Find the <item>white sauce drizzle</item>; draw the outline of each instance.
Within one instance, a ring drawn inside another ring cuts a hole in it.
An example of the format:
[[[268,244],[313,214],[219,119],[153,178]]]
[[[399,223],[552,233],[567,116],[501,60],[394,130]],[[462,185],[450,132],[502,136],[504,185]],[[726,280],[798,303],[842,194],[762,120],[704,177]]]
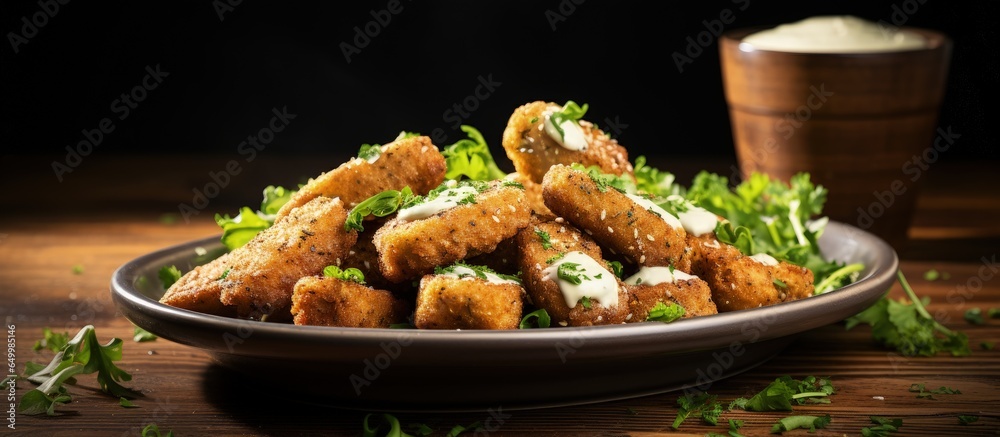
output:
[[[775,258],[765,253],[759,253],[748,257],[756,262],[766,266],[777,266],[779,263]]]
[[[696,236],[700,236],[714,231],[718,222],[718,217],[713,213],[701,207],[689,207],[688,211],[681,212],[677,215],[680,221],[687,232]]]
[[[473,186],[462,186],[455,188],[449,188],[443,191],[435,198],[401,210],[398,213],[397,218],[403,221],[411,221],[423,219],[455,207],[462,200],[470,195],[477,195],[478,191]]]
[[[619,304],[618,298],[619,288],[615,275],[591,257],[579,250],[570,252],[542,271],[546,278],[556,281],[563,295],[567,307],[573,308],[584,296],[597,301],[606,308],[615,307]],[[574,284],[558,277],[558,267],[567,262],[579,264],[577,272],[582,279],[580,284]],[[582,276],[590,277],[588,279],[582,278]]]
[[[464,266],[455,266],[450,269],[451,271],[446,273],[442,273],[441,276],[449,276],[464,279],[469,278],[467,279],[477,278],[482,279],[476,271]],[[496,274],[488,272],[482,272],[486,277],[487,282],[495,284],[516,284],[520,285],[520,283],[516,281],[508,279],[505,279]]]
[[[653,286],[665,283],[673,283],[679,280],[683,281],[692,279],[697,277],[678,270],[671,271],[670,267],[654,266],[645,266],[640,268],[637,272],[623,281],[627,284],[634,285],[642,285]]]
[[[582,151],[587,149],[588,143],[583,131],[578,122],[573,120],[564,120],[558,125],[563,131],[563,136],[561,136],[552,120],[551,116],[552,110],[544,112],[544,129],[547,134],[561,146],[569,150],[578,151]]]
[[[660,216],[667,224],[676,229],[684,227],[681,221],[676,217],[665,210],[661,207],[650,200],[642,196],[626,193],[627,196],[646,210],[651,210]]]

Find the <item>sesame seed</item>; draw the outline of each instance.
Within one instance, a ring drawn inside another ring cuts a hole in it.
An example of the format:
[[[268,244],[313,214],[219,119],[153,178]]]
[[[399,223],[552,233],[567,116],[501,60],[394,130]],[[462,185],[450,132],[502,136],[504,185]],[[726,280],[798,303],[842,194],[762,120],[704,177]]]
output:
[[[508,207],[512,212],[516,212],[516,207],[512,205],[508,205]]]
[[[428,147],[429,146],[422,146],[421,151],[421,153],[423,153],[427,151]]]
[[[651,234],[647,234],[647,236],[646,236],[649,241],[655,241],[655,239]]]
[[[633,230],[633,238],[638,238],[638,230],[639,229],[635,228]]]
[[[588,235],[592,235],[592,231],[588,230],[590,229],[585,229],[585,231]]]
[[[609,226],[607,229],[609,233],[613,234],[614,233],[614,229],[613,228]]]
[[[642,263],[644,263],[646,258],[645,254],[644,256],[643,254],[640,258],[639,262]]]
[[[493,215],[492,218],[495,222],[500,223],[500,219],[497,216]]]
[[[602,209],[600,218],[603,220],[605,219],[607,214],[606,212],[607,211]]]

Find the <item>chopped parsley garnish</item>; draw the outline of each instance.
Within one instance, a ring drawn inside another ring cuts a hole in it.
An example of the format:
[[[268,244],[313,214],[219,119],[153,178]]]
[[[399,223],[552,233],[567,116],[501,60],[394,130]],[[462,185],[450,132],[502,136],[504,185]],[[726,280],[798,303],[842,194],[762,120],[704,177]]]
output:
[[[161,434],[161,433],[158,427],[155,423],[151,423],[143,428],[141,432],[141,437],[172,437],[173,435],[172,431],[167,431],[166,434]]]
[[[173,265],[162,267],[158,272],[158,276],[163,286],[164,290],[169,289],[175,282],[181,278],[182,272]]]
[[[489,275],[493,275],[505,280],[511,280],[520,283],[521,281],[520,276],[499,273],[488,267],[483,265],[472,265],[459,261],[447,267],[435,267],[434,273],[439,275],[446,274],[457,274],[460,278],[473,276],[482,280],[490,280]],[[471,273],[463,271],[460,272],[459,269],[468,269]]]
[[[561,259],[565,256],[565,253],[560,253],[553,256],[546,260],[546,264],[551,264]]]
[[[614,275],[620,279],[624,278],[623,273],[624,275],[624,268],[621,262],[617,261],[607,261],[608,268],[614,273]]]
[[[78,275],[80,275],[84,273],[84,266],[81,264],[77,264],[72,267],[72,273]]]
[[[362,144],[357,154],[357,157],[363,160],[369,161],[375,159],[381,155],[382,153],[381,145],[377,144]]]
[[[532,117],[529,121],[530,124],[532,124],[536,123],[539,119],[537,116],[536,117]]]
[[[338,266],[334,265],[329,265],[324,268],[323,273],[324,276],[334,278],[341,280],[355,282],[364,285],[365,283],[365,278],[363,272],[356,268],[352,268],[342,269]]]
[[[231,272],[231,269],[227,269],[216,279],[219,280],[223,280],[227,278],[229,273]]]
[[[901,271],[897,271],[897,278],[910,300],[907,304],[903,298],[898,301],[884,297],[873,305],[860,313],[847,319],[845,329],[851,329],[860,323],[871,325],[873,338],[882,345],[893,348],[905,356],[933,356],[941,352],[949,352],[953,356],[966,356],[971,354],[967,337],[964,333],[950,330],[935,320],[925,308],[929,300],[923,301],[918,298],[906,280]]]
[[[978,421],[979,420],[979,416],[973,415],[960,415],[958,416],[959,424],[962,425],[968,425]]]
[[[981,308],[977,307],[968,309],[965,313],[963,317],[968,323],[976,325],[981,325],[985,324],[985,321],[982,312]]]
[[[565,103],[560,111],[553,112],[550,116],[550,120],[552,125],[559,134],[561,139],[565,139],[565,133],[561,125],[561,124],[567,121],[577,123],[585,114],[589,108],[589,104],[584,104],[582,107],[573,101],[571,100]]]
[[[138,326],[134,326],[133,333],[133,341],[138,342],[144,342],[155,341],[158,337],[150,332]]]
[[[551,323],[551,318],[545,309],[538,309],[524,316],[519,325],[519,329],[545,328],[549,328]]]
[[[54,415],[56,406],[67,403],[72,399],[64,384],[75,384],[77,375],[97,373],[97,381],[102,391],[118,398],[134,398],[142,395],[121,385],[118,382],[131,380],[131,375],[113,364],[122,358],[122,339],[114,338],[105,345],[99,344],[93,325],[88,325],[82,329],[58,351],[50,363],[44,367],[34,363],[26,363],[25,379],[39,386],[25,393],[18,406],[18,411],[24,414],[31,415],[43,414]]]
[[[559,279],[563,280],[575,285],[581,284],[583,280],[590,280],[591,278],[584,273],[585,271],[579,263],[567,262],[562,262],[557,269],[557,275]]]
[[[862,428],[861,431],[863,437],[887,437],[891,433],[896,433],[903,424],[902,419],[892,419],[876,416],[870,416],[870,419],[876,426]]]
[[[600,192],[606,192],[609,187],[625,194],[633,184],[626,176],[617,176],[613,174],[604,173],[599,166],[594,165],[586,167],[578,163],[574,163],[569,166],[574,170],[580,171],[588,175],[590,179],[594,182]]]
[[[787,375],[776,379],[763,390],[750,398],[739,398],[730,403],[730,409],[737,408],[758,412],[769,411],[792,411],[792,401],[800,405],[807,403],[830,403],[828,396],[833,394],[835,390],[828,378],[817,378],[813,376],[808,376],[801,380],[796,380]]]
[[[536,227],[534,229],[535,234],[540,238],[543,249],[550,250],[552,246],[550,238],[550,235],[546,232]]]
[[[786,289],[787,288],[787,284],[783,281],[775,277],[772,281],[775,286],[782,289]]]
[[[46,349],[57,352],[63,348],[69,342],[69,336],[68,332],[60,333],[56,333],[47,327],[43,329],[43,338],[36,341],[32,349],[37,352]]]
[[[124,408],[139,408],[139,406],[135,404],[130,400],[126,398],[120,396],[119,400],[119,404]]]
[[[780,433],[800,428],[807,429],[811,432],[815,432],[816,429],[823,428],[831,422],[831,416],[828,414],[824,416],[813,416],[803,415],[789,416],[781,419],[772,426],[771,433]]]
[[[961,394],[960,390],[942,386],[937,389],[927,391],[924,384],[911,384],[909,391],[917,394],[916,398],[937,399],[932,395],[951,394]]]
[[[504,179],[501,183],[502,186],[507,187],[513,187],[518,188],[524,190],[525,188],[523,184],[522,183],[515,180],[508,179]]]
[[[675,303],[670,303],[668,304],[661,301],[655,304],[651,310],[650,310],[646,320],[667,323],[672,322],[681,318],[685,315],[686,311],[684,307]]]
[[[345,231],[355,230],[360,232],[364,231],[362,223],[366,217],[370,215],[378,217],[384,217],[397,211],[401,206],[410,202],[418,196],[414,196],[409,187],[405,187],[401,190],[387,190],[372,196],[356,205],[348,214],[345,224]]]
[[[678,398],[677,402],[680,407],[677,415],[674,421],[671,425],[673,429],[678,429],[687,418],[692,415],[700,416],[703,421],[712,425],[716,425],[722,412],[722,406],[717,400],[717,396],[706,393],[702,393],[694,396],[686,395]]]
[[[591,298],[587,296],[583,296],[579,301],[580,304],[586,309],[591,309],[592,307],[592,302]]]
[[[446,160],[446,170],[445,179],[460,180],[464,178],[480,181],[487,181],[504,178],[506,174],[497,165],[482,134],[472,126],[462,125],[461,130],[467,134],[468,138],[460,140],[443,148],[441,152]]]

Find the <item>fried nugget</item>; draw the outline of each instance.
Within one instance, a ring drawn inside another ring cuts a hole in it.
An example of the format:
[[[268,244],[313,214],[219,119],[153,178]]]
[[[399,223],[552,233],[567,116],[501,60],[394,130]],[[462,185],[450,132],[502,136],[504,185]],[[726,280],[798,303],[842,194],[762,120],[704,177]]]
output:
[[[691,272],[706,281],[712,291],[712,296],[719,312],[723,312],[760,307],[782,302],[800,299],[811,296],[814,289],[812,271],[805,267],[795,265],[786,261],[779,261],[765,254],[747,256],[734,246],[719,242],[712,233],[692,240],[693,253],[687,256],[691,265]]]
[[[524,285],[533,306],[546,310],[555,326],[586,326],[625,323],[629,312],[627,289],[607,266],[598,243],[568,223],[557,221],[538,224],[520,231],[516,237],[520,253],[519,264],[523,275]]]
[[[574,131],[565,133],[567,137],[579,134],[576,146],[583,146],[580,150],[565,147],[549,133],[552,129],[546,129],[547,125],[552,125],[551,114],[563,110],[562,106],[550,102],[536,101],[518,107],[510,117],[502,137],[502,144],[508,157],[512,162],[517,172],[526,176],[536,183],[541,183],[545,174],[552,165],[579,163],[588,167],[595,164],[605,172],[619,175],[626,174],[631,176],[633,168],[629,161],[626,149],[608,136],[596,126],[585,120],[580,120],[572,126],[562,128]]]
[[[443,185],[421,203],[401,210],[374,234],[373,241],[379,253],[379,266],[384,277],[393,283],[416,279],[432,272],[436,266],[448,265],[462,259],[495,250],[499,243],[513,236],[521,229],[527,226],[530,218],[530,209],[526,206],[523,188],[499,181],[451,183]]]
[[[405,283],[394,283],[384,277],[379,266],[379,255],[373,240],[375,233],[389,220],[386,218],[375,218],[364,223],[364,230],[358,233],[357,242],[350,249],[340,265],[341,269],[354,268],[362,272],[365,278],[365,282],[373,288],[387,290],[394,292],[404,292],[413,290],[411,284]]]
[[[279,219],[270,227],[260,232],[245,245],[230,252],[231,269],[221,283],[221,300],[223,304],[236,306],[238,317],[261,320],[284,321],[291,318],[290,307],[295,283],[302,277],[320,274],[326,265],[339,265],[356,241],[358,232],[343,229],[347,214],[340,199],[316,197]]]
[[[677,262],[685,250],[686,232],[678,219],[650,201],[639,196],[622,193],[611,187],[599,184],[587,173],[562,165],[554,165],[542,181],[544,203],[555,213],[583,230],[608,249],[639,265],[668,266]]]
[[[630,297],[629,306],[631,311],[629,322],[639,322],[644,321],[648,318],[650,310],[659,302],[676,304],[682,306],[685,310],[684,318],[689,318],[719,313],[713,299],[710,288],[706,282],[698,277],[689,275],[678,270],[672,270],[668,267],[643,267],[633,275],[623,281],[628,288]]]
[[[506,179],[514,181],[521,184],[525,187],[526,201],[530,207],[535,217],[540,221],[551,221],[557,217],[544,203],[542,192],[542,187],[540,183],[535,182],[525,175],[520,173],[515,172],[508,175]]]
[[[291,309],[294,325],[312,325],[367,328],[388,328],[393,324],[406,323],[411,313],[410,305],[406,301],[396,298],[390,291],[377,289],[351,281],[321,276],[307,276],[300,279],[295,283]]]
[[[516,275],[518,271],[517,261],[519,257],[517,244],[515,238],[511,237],[500,242],[494,251],[470,257],[464,261],[468,264],[485,266],[496,272],[511,275]]]
[[[446,169],[446,160],[436,147],[426,135],[396,140],[380,147],[382,153],[372,161],[356,157],[344,163],[337,168],[312,179],[295,193],[289,201],[278,211],[277,218],[286,215],[293,209],[318,196],[339,197],[348,210],[372,196],[386,190],[399,190],[407,186],[416,194],[424,195],[443,182]]]
[[[414,317],[414,325],[420,329],[480,329],[503,330],[518,329],[522,314],[525,291],[518,281],[505,279],[487,272],[481,277],[468,267],[453,267],[454,271],[447,273],[426,275],[421,279],[417,296]]]
[[[168,305],[208,314],[230,317],[236,316],[235,307],[228,306],[222,303],[221,298],[222,288],[222,279],[227,276],[232,264],[229,252],[208,263],[197,267],[182,276],[173,284],[166,291],[159,301]]]

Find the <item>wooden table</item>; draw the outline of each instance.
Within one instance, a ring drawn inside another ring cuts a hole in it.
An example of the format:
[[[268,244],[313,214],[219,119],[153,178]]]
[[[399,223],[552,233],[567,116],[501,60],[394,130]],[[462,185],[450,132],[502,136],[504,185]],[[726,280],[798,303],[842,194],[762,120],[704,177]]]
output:
[[[67,184],[53,185],[53,176],[24,159],[24,169],[5,175],[29,192],[12,194],[6,205],[15,210],[0,217],[0,315],[16,334],[15,362],[20,373],[26,361],[47,362],[53,354],[31,349],[45,327],[72,333],[91,323],[102,343],[116,337],[124,339],[124,355],[119,365],[134,376],[126,385],[143,391],[136,408],[124,409],[117,400],[98,391],[93,376],[84,376],[70,390],[74,399],[56,417],[16,415],[16,430],[4,429],[3,435],[137,435],[150,422],[177,435],[360,435],[364,412],[327,409],[278,395],[275,387],[301,383],[292,375],[278,375],[266,381],[245,381],[213,363],[202,351],[161,339],[143,344],[132,341],[133,324],[116,313],[108,292],[109,277],[116,267],[136,257],[159,248],[219,233],[209,214],[201,214],[188,223],[163,224],[160,217],[191,196],[190,189],[224,159],[206,159],[207,164],[178,165],[185,157],[96,157]],[[1000,193],[981,183],[995,177],[996,163],[939,163],[928,174],[907,248],[901,251],[901,269],[919,294],[931,297],[930,312],[946,316],[945,325],[968,333],[973,355],[908,358],[874,344],[866,325],[847,331],[841,322],[805,333],[779,355],[753,370],[713,384],[709,392],[725,402],[757,392],[778,376],[830,376],[837,390],[829,405],[795,407],[795,413],[758,413],[736,410],[725,413],[716,428],[689,418],[677,432],[670,428],[677,411],[677,393],[580,406],[505,412],[494,420],[489,435],[599,435],[603,436],[726,433],[725,419],[744,419],[743,435],[766,435],[775,421],[790,414],[832,415],[832,423],[814,435],[860,435],[872,415],[904,419],[900,435],[979,435],[1000,433],[1000,349],[981,350],[981,342],[1000,343],[1000,319],[975,327],[962,319],[970,307],[1000,308],[1000,288],[996,260],[1000,239]],[[396,414],[403,424],[426,423],[443,435],[454,425],[467,425],[491,417],[486,412],[455,414]],[[272,162],[267,177],[293,170],[309,174],[328,165],[326,160],[290,158]],[[667,165],[661,168],[677,173],[682,184],[697,167],[724,171],[730,163],[710,158],[682,167]],[[912,384],[959,389],[962,393],[922,399],[908,390]],[[243,185],[250,194],[269,182],[259,169],[247,171]],[[948,273],[950,278],[927,282],[922,275],[931,268]],[[979,415],[978,423],[959,425],[958,415]],[[18,400],[32,385],[22,381],[15,390]],[[244,203],[257,202],[256,193],[246,197],[230,193]],[[891,291],[891,297],[903,296],[898,284]],[[208,209],[227,211],[220,202]],[[802,429],[787,434],[807,435]]]

